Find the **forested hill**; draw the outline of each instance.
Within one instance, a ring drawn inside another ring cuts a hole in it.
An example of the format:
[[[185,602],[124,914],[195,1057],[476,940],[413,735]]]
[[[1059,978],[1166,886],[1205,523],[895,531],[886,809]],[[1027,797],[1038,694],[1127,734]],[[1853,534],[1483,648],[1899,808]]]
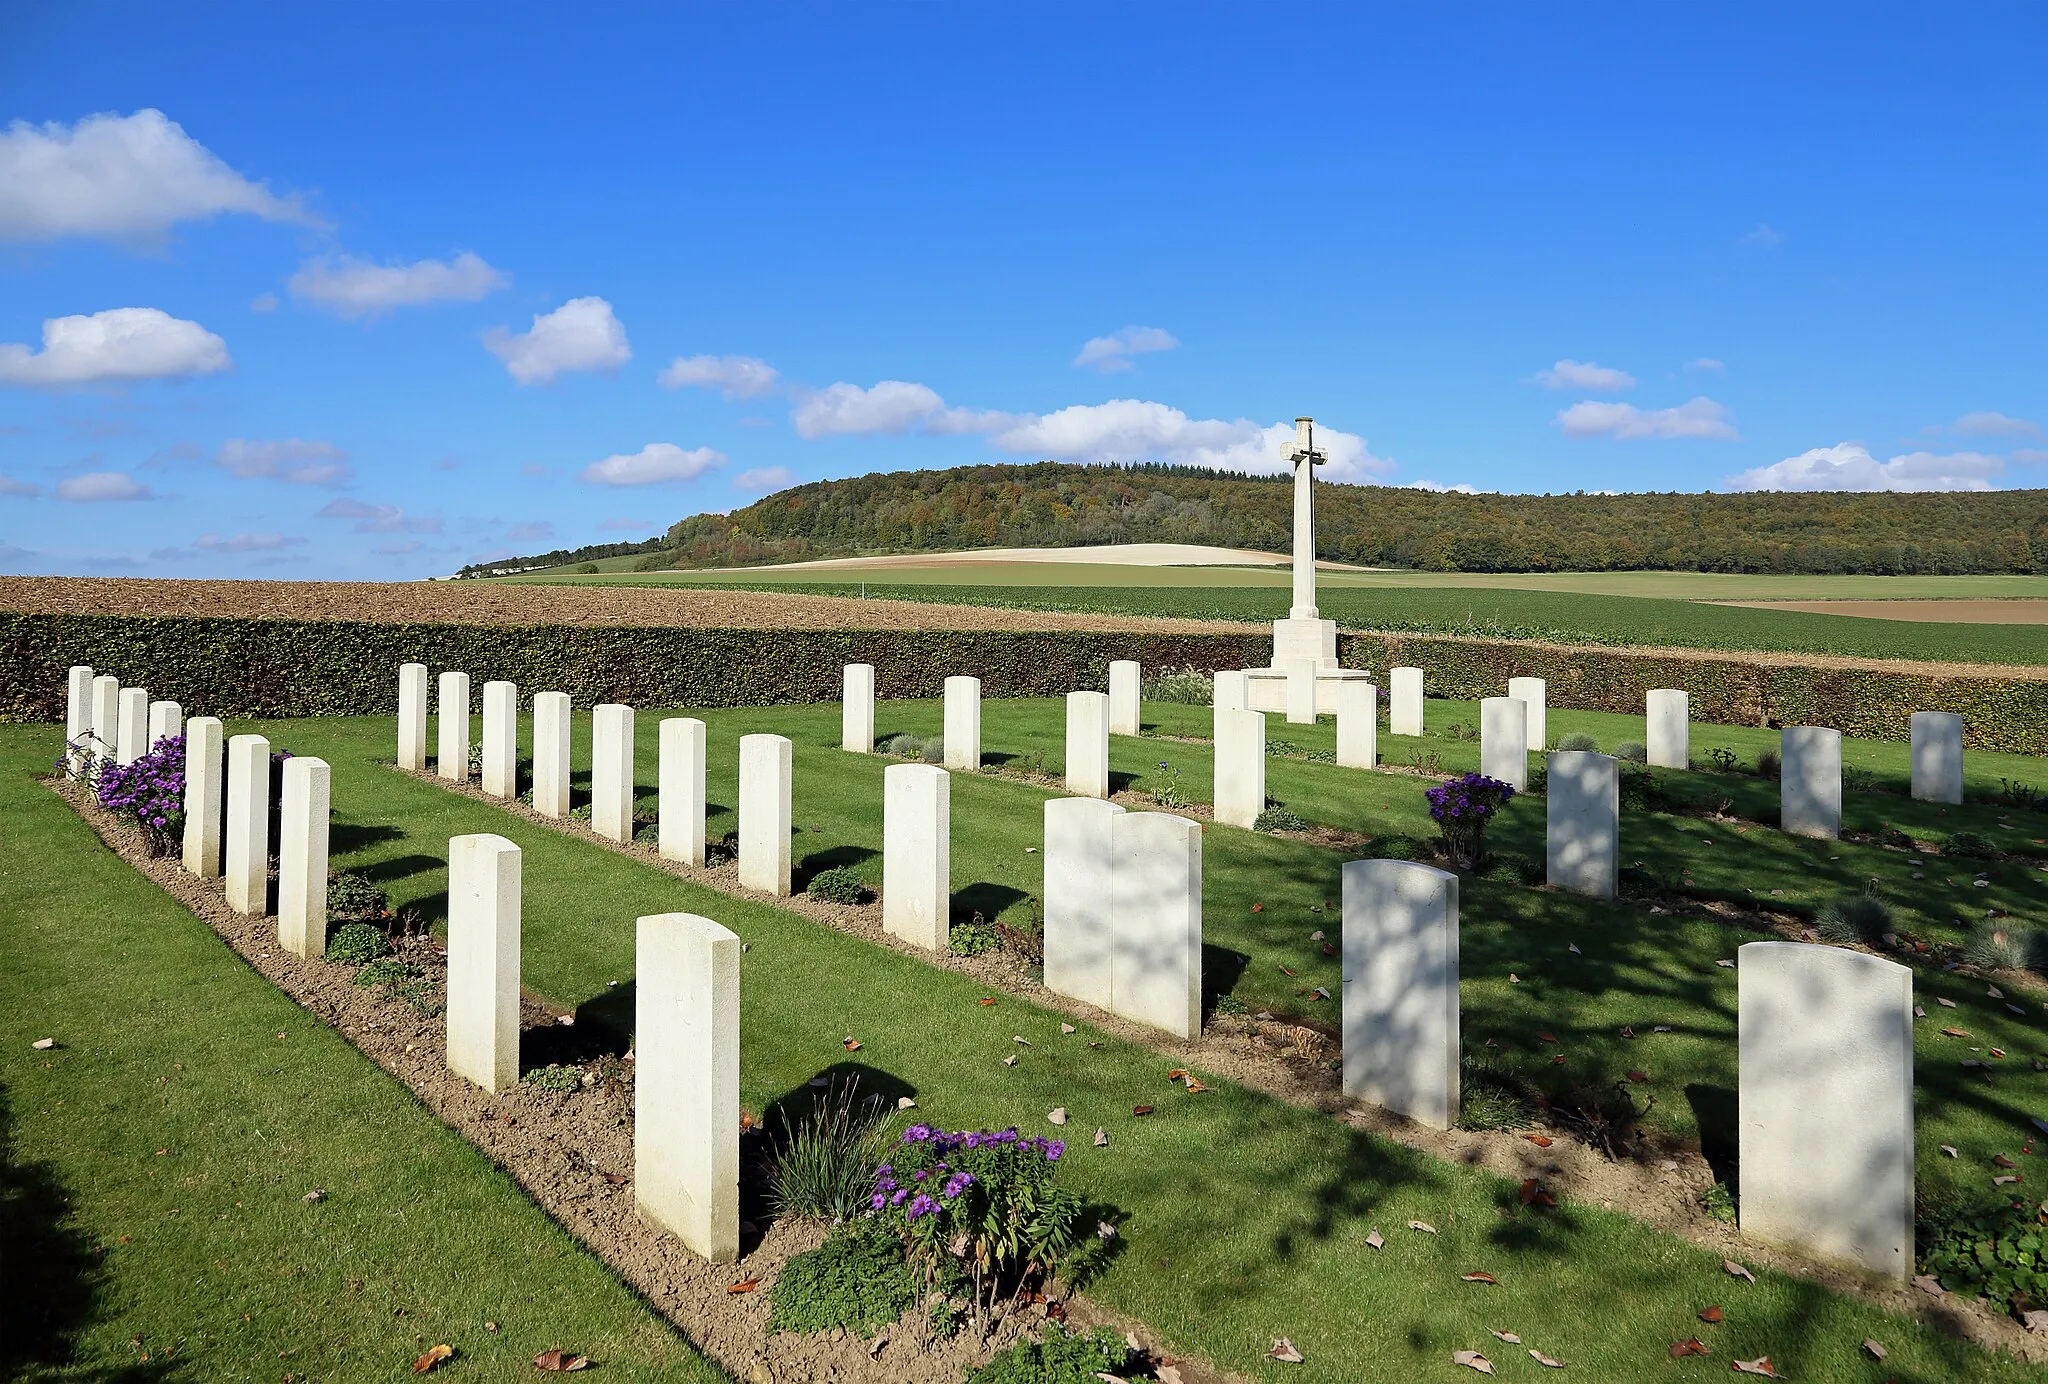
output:
[[[1385,487],[1318,484],[1318,556],[1353,563],[1437,570],[1500,571],[1673,569],[1736,572],[1857,573],[2026,573],[2048,571],[2048,490],[1937,494],[1843,493],[1472,495]],[[1290,480],[1158,466],[1102,467],[1041,463],[902,472],[807,484],[774,494],[729,515],[698,515],[675,524],[645,565],[720,566],[867,553],[1179,541],[1284,552],[1290,543]]]

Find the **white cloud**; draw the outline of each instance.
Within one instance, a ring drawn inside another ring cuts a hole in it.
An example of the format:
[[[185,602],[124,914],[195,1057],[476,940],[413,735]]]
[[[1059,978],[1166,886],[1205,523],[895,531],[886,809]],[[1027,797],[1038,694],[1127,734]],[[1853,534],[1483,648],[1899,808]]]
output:
[[[251,311],[260,314],[266,314],[276,311],[280,304],[278,297],[275,293],[266,291],[251,300],[249,306]]]
[[[294,484],[338,486],[351,479],[352,471],[345,463],[349,453],[332,443],[299,439],[259,440],[232,438],[223,443],[215,457],[216,463],[239,478],[273,478]]]
[[[508,528],[502,537],[508,542],[522,542],[552,538],[555,534],[555,526],[552,522],[543,520],[515,524]]]
[[[1584,389],[1605,392],[1619,392],[1634,388],[1637,382],[1634,377],[1625,371],[1570,359],[1559,359],[1553,366],[1537,373],[1537,380],[1550,389]]]
[[[1831,447],[1814,448],[1770,466],[1752,469],[1724,481],[1725,488],[1736,491],[1986,491],[1996,488],[1991,481],[2004,470],[2001,458],[1968,451],[1939,455],[1923,451],[1902,454],[1879,463],[1861,442],[1844,442]]]
[[[1741,243],[1760,246],[1766,248],[1773,248],[1783,243],[1787,238],[1786,234],[1775,229],[1766,223],[1759,222],[1756,228],[1740,237]]]
[[[731,483],[734,489],[746,493],[769,493],[789,487],[795,479],[789,469],[780,465],[746,470],[735,476]]]
[[[1606,436],[1617,439],[1674,438],[1731,439],[1738,437],[1725,407],[1703,396],[1678,406],[1647,411],[1630,404],[1593,401],[1583,401],[1557,413],[1556,421],[1567,435],[1578,437]]]
[[[867,389],[842,381],[803,397],[792,411],[792,422],[799,435],[808,439],[838,435],[884,434],[901,435],[945,410],[943,399],[926,385],[886,379]]]
[[[153,499],[153,493],[125,472],[91,472],[64,478],[58,482],[55,492],[58,499],[77,502],[108,502]]]
[[[671,443],[649,443],[636,454],[614,455],[585,467],[580,478],[587,483],[615,486],[630,486],[687,481],[726,461],[725,455],[707,447],[685,450]]]
[[[1172,350],[1179,346],[1179,341],[1165,330],[1156,327],[1128,326],[1110,335],[1089,339],[1071,363],[1077,367],[1091,368],[1103,373],[1126,371],[1132,368],[1131,357],[1141,354]]]
[[[42,494],[42,486],[0,474],[0,495],[23,497],[34,497]]]
[[[402,507],[394,505],[375,505],[348,498],[338,498],[330,501],[316,512],[315,517],[356,520],[354,531],[360,533],[440,533],[444,522],[438,517],[408,516]]]
[[[244,213],[270,220],[313,226],[321,224],[293,198],[280,198],[234,171],[159,111],[146,108],[126,117],[107,112],[85,117],[70,127],[54,122],[38,126],[17,120],[0,135],[0,239],[45,240],[80,234],[143,242],[158,237],[179,221],[203,219],[223,213]]]
[[[2013,451],[2011,460],[2022,465],[2048,465],[2048,449],[2021,448]]]
[[[1487,493],[1468,483],[1460,483],[1448,485],[1425,479],[1416,479],[1402,487],[1437,493],[1452,493],[1468,495]]]
[[[657,383],[666,388],[696,387],[717,390],[728,400],[759,397],[773,392],[780,383],[779,373],[765,362],[753,357],[700,355],[689,357],[676,357],[657,377]]]
[[[309,260],[287,282],[293,296],[322,306],[347,319],[371,316],[399,307],[446,301],[476,302],[510,283],[510,278],[467,250],[448,261],[425,259],[409,264],[381,265],[347,256]]]
[[[2029,420],[2010,417],[1994,411],[1967,412],[1951,425],[1952,432],[1965,435],[1986,436],[2005,435],[2039,437],[2042,433],[2041,426]]]
[[[1690,369],[1717,372],[1725,372],[1725,363],[1719,359],[1710,357],[1700,357],[1689,361],[1686,368]]]
[[[615,370],[631,360],[631,351],[623,328],[607,299],[591,296],[570,300],[552,313],[535,315],[530,331],[513,335],[503,328],[494,328],[483,334],[485,347],[499,357],[520,385],[551,382],[559,374],[576,371]]]
[[[1145,461],[1258,473],[1287,470],[1284,452],[1295,444],[1296,430],[1292,421],[1263,426],[1248,420],[1193,420],[1177,409],[1156,402],[1124,399],[1097,405],[1075,405],[1041,417],[1028,415],[1008,422],[990,439],[1000,450],[1089,463]],[[1329,481],[1354,482],[1392,470],[1393,462],[1371,455],[1363,437],[1329,428],[1317,428],[1316,443],[1329,459],[1319,476]]]
[[[232,365],[223,339],[194,322],[177,319],[155,308],[121,308],[44,320],[40,353],[21,343],[0,343],[0,383],[52,387],[100,382],[143,380],[215,373]]]
[[[398,556],[407,555],[419,551],[423,545],[418,540],[390,540],[380,544],[373,550],[377,555],[390,556]]]
[[[194,547],[207,552],[236,553],[266,552],[306,543],[304,538],[273,533],[239,534],[224,538],[219,535],[208,533],[195,540]]]

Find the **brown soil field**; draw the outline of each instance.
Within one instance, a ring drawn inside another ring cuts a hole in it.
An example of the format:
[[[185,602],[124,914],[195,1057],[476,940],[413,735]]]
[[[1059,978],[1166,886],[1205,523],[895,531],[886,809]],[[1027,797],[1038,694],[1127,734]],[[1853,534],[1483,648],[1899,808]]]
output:
[[[77,614],[498,625],[638,626],[686,628],[1091,631],[1242,634],[1246,626],[1225,622],[1019,610],[762,592],[607,586],[509,585],[482,582],[370,583],[102,578],[0,577],[0,609],[30,614]]]
[[[1913,622],[2048,625],[2048,599],[2022,598],[1988,599],[1756,601],[1718,601],[1706,603],[1761,609],[1795,611]]]

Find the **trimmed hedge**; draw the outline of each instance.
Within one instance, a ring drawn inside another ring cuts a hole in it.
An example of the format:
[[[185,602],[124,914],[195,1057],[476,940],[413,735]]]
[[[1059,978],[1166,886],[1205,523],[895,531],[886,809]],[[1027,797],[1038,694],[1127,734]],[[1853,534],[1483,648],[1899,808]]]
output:
[[[0,722],[61,722],[67,667],[84,662],[212,715],[261,718],[392,713],[396,703],[396,668],[406,661],[470,670],[477,698],[487,677],[568,692],[579,706],[608,701],[651,707],[794,704],[838,699],[842,663],[871,662],[883,698],[937,697],[948,674],[973,672],[991,697],[1062,695],[1076,687],[1105,685],[1109,661],[1126,658],[1154,667],[1263,667],[1271,657],[1271,635],[1253,628],[1241,635],[1098,632],[821,631],[636,627],[498,626],[0,613]],[[1821,724],[1866,738],[1905,740],[1913,710],[1950,710],[1964,715],[1968,742],[1983,749],[2048,754],[2048,680],[1887,668],[1816,668],[1730,655],[1684,655],[1456,637],[1361,633],[1339,637],[1344,666],[1380,672],[1401,663],[1425,668],[1431,695],[1464,699],[1495,695],[1510,676],[1543,676],[1554,706],[1638,714],[1651,687],[1686,688],[1696,721],[1729,724]]]

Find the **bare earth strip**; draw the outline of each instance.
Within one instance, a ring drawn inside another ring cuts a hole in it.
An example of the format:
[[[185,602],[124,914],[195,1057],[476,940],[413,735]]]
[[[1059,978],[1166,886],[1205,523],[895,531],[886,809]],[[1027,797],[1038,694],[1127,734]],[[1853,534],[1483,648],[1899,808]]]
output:
[[[2048,599],[2013,598],[2003,599],[1745,601],[1716,601],[1708,603],[1768,610],[1783,610],[1924,623],[2021,624],[2048,625]]]

